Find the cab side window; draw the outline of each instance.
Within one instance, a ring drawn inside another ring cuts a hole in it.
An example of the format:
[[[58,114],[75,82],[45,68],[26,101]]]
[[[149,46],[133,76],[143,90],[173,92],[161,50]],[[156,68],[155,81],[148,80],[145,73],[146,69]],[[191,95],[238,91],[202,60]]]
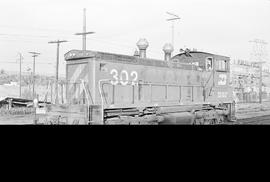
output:
[[[213,58],[207,58],[206,61],[206,70],[208,71],[213,70]]]
[[[228,70],[227,67],[227,61],[225,60],[218,60],[216,63],[216,70],[219,71],[227,71]]]

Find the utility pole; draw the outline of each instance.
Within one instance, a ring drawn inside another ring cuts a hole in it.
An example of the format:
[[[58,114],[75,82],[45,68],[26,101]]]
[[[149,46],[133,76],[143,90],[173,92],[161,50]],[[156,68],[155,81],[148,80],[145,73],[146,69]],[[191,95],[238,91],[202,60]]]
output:
[[[262,104],[262,91],[263,77],[263,64],[267,62],[261,61],[257,61],[259,62],[252,62],[254,63],[258,65],[259,65],[259,103]]]
[[[86,49],[86,36],[89,34],[93,34],[96,32],[86,32],[86,9],[84,8],[83,23],[83,32],[81,33],[77,33],[74,35],[78,35],[82,36],[82,50],[85,51]]]
[[[60,43],[64,43],[69,41],[63,40],[59,40],[57,41],[52,41],[47,43],[52,44],[57,44],[57,53],[56,68],[56,74],[55,89],[55,95],[56,93],[55,104],[57,105],[59,104],[58,89],[59,75],[58,71],[59,73],[59,51]]]
[[[22,74],[21,71],[22,61],[23,57],[21,53],[19,53],[20,59],[19,57],[20,65],[20,71],[19,75],[20,73],[19,78],[20,85],[19,92],[19,96],[21,99],[22,95],[22,83],[21,78]]]
[[[35,97],[35,58],[39,55],[41,54],[37,52],[30,52],[28,53],[32,54],[33,60],[33,72],[32,76],[33,84],[33,92],[32,90],[33,94],[32,92],[33,96],[32,97],[34,101]]]
[[[259,79],[259,103],[262,104],[262,95],[263,73],[263,63],[266,63],[263,59],[266,54],[265,47],[267,44],[268,43],[263,40],[257,39],[250,41],[249,42],[254,44],[253,49],[253,54],[255,60],[257,60],[253,63],[259,64],[260,74]]]
[[[179,16],[169,12],[166,12],[167,14],[171,16],[171,18],[166,20],[172,22],[172,44],[174,48],[174,29],[175,21],[182,19],[179,17]]]
[[[263,75],[263,63],[264,63],[266,62],[261,62],[259,63],[260,65],[260,75],[259,90],[259,97],[260,95],[259,100],[260,105],[262,102],[262,81],[263,77],[262,79]]]

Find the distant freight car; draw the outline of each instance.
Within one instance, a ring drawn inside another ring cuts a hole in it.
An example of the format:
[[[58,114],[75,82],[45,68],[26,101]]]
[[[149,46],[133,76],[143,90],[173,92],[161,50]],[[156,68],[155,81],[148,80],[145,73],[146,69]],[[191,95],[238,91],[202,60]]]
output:
[[[137,44],[139,51],[138,55],[131,56],[99,52],[73,50],[65,54],[65,58],[67,63],[66,70],[67,85],[66,93],[69,105],[87,105],[87,120],[93,124],[217,124],[235,121],[235,104],[233,100],[232,88],[229,86],[230,70],[230,57],[221,56],[202,52],[193,52],[187,50],[171,58],[173,47],[169,44],[164,45],[165,60],[160,60],[150,59],[146,57],[146,50],[149,44],[145,39],[141,39]]]

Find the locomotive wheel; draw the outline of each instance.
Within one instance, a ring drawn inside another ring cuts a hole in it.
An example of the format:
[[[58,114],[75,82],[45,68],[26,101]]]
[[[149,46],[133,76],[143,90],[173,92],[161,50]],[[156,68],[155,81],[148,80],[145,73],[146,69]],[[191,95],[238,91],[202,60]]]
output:
[[[229,123],[229,121],[228,116],[225,116],[224,119],[224,123]]]
[[[204,119],[202,118],[200,119],[196,119],[194,123],[192,124],[195,125],[203,125],[204,123]]]
[[[214,125],[218,124],[218,120],[216,119],[205,119],[204,123],[202,124],[207,125]]]
[[[77,119],[73,120],[72,126],[73,125],[79,125],[80,121]]]
[[[223,124],[225,120],[224,117],[225,116],[220,116],[219,118],[218,116],[217,123],[218,124]]]
[[[203,124],[206,125],[212,125],[213,121],[212,119],[205,119]]]

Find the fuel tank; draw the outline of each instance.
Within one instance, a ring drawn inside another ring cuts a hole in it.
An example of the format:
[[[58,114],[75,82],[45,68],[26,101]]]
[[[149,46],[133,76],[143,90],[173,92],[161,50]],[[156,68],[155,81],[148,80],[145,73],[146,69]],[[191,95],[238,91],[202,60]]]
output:
[[[195,118],[194,114],[193,114],[189,112],[183,112],[181,113],[172,113],[163,115],[163,120],[159,122],[159,125],[192,125],[194,123],[195,119]]]

